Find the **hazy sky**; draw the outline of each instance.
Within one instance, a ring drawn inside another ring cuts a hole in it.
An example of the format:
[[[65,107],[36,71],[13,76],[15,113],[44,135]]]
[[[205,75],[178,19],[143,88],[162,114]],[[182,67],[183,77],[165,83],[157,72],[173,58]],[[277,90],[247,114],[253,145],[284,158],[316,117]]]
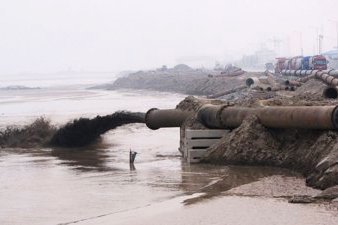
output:
[[[150,68],[166,64],[171,66],[177,63],[188,63],[194,66],[205,65],[218,61],[239,58],[243,54],[250,54],[261,47],[273,47],[273,39],[281,40],[281,54],[300,54],[300,40],[302,39],[305,54],[312,54],[316,47],[316,30],[322,31],[324,36],[323,50],[332,49],[336,44],[336,25],[329,20],[338,20],[338,0],[280,0],[276,1],[272,0],[0,0],[0,75],[22,72],[50,72],[64,70],[71,68],[75,70],[109,71]]]

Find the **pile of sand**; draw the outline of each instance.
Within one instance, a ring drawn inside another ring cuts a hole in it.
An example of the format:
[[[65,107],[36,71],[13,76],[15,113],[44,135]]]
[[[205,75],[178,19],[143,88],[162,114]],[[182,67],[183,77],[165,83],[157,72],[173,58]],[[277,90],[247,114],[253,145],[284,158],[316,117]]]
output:
[[[299,171],[303,173],[306,178],[307,185],[317,188],[324,189],[338,184],[338,132],[334,130],[277,129],[267,128],[260,124],[258,120],[254,115],[245,119],[241,126],[228,132],[219,142],[209,148],[206,156],[203,161],[207,163],[221,164],[228,165],[232,164],[239,165],[258,165],[282,167]],[[204,104],[216,104],[243,105],[251,107],[265,107],[271,105],[327,105],[338,104],[337,101],[329,100],[318,100],[306,101],[310,104],[301,104],[305,101],[302,97],[304,92],[300,91],[291,96],[285,96],[281,95],[263,100],[250,95],[238,102],[198,99],[191,96],[182,101],[178,106],[180,109],[197,111]],[[197,129],[206,129],[206,127],[198,121],[196,115],[186,120],[181,129],[181,140],[184,139],[184,130],[188,128]],[[312,81],[307,86],[318,85],[316,82]],[[305,85],[304,90],[307,90]]]

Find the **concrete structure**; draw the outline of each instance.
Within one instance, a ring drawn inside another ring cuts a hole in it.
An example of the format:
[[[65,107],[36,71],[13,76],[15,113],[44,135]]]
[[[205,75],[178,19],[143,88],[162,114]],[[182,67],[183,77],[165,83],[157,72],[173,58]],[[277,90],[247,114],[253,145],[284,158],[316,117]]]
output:
[[[186,129],[185,132],[185,138],[182,143],[184,144],[180,147],[181,152],[188,163],[198,163],[205,154],[208,148],[212,145],[218,142],[224,135],[227,131],[227,130],[214,129],[198,130],[190,129]]]

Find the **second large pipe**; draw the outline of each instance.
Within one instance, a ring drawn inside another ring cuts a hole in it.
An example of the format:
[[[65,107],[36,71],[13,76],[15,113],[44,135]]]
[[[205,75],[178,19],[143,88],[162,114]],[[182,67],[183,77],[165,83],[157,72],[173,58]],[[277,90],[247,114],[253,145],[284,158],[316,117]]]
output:
[[[313,129],[338,129],[338,111],[336,106],[276,106],[256,108],[240,107],[217,106],[213,105],[205,105],[199,110],[198,115],[199,120],[206,126],[210,128],[226,129],[230,129],[238,127],[241,125],[244,119],[251,115],[257,116],[261,124],[267,127],[274,128],[290,128]]]

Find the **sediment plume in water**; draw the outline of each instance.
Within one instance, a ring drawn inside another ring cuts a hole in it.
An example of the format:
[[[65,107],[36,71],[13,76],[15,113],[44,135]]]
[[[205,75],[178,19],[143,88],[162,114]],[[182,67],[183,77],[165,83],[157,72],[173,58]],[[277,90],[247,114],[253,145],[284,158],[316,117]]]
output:
[[[9,126],[3,130],[0,130],[0,148],[30,148],[47,145],[52,136],[54,135],[57,130],[56,126],[51,125],[50,121],[42,117],[37,119],[33,123],[20,128],[16,126]]]
[[[119,112],[116,112],[113,114],[105,116],[98,116],[92,119],[84,118],[77,119],[67,124],[59,129],[50,140],[50,145],[58,147],[66,147],[70,148],[75,147],[82,147],[91,144],[97,140],[101,135],[109,130],[116,128],[120,126],[132,123],[144,123],[145,114],[138,112],[130,112],[123,111]]]
[[[23,127],[15,126],[9,126],[2,130],[0,130],[0,148],[25,148],[46,147],[50,146],[57,147],[64,147],[68,148],[83,147],[94,143],[101,135],[109,130],[114,129],[120,126],[132,123],[144,123],[145,113],[120,111],[121,112],[116,112],[110,115],[102,116],[97,116],[93,119],[83,118],[76,119],[70,122],[58,129],[50,123],[50,121],[42,117],[37,119],[32,123]]]

